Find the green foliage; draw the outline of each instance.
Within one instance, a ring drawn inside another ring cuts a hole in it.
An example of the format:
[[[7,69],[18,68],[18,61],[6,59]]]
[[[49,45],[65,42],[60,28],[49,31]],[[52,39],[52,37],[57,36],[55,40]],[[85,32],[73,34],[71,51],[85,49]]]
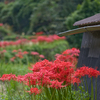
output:
[[[78,34],[67,36],[67,40],[71,48],[73,47],[80,48],[81,46],[82,38],[83,34],[81,33],[79,34]]]
[[[25,39],[30,39],[31,35],[24,35],[12,34],[14,35],[9,35],[4,37],[3,40],[8,41],[20,39],[24,38]]]
[[[68,17],[67,17],[65,22],[67,29],[70,29],[77,28],[73,26],[74,22],[78,21],[85,18],[89,17],[93,15],[95,15],[95,14],[100,12],[100,0],[84,0],[84,2],[80,5],[78,5],[77,10],[74,12]],[[71,47],[75,47],[80,48],[81,41],[82,37],[82,34],[76,34],[78,35],[68,36],[68,41],[70,42],[71,46]]]
[[[85,90],[83,89],[84,90],[72,91],[74,98],[74,100],[90,100],[90,96],[89,96],[88,92],[83,92],[83,93],[81,92]],[[82,87],[81,85],[80,88]]]
[[[4,37],[3,40],[7,41],[12,40],[16,40],[17,37],[19,37],[19,35],[14,35],[16,34],[12,35],[9,35]]]
[[[1,76],[5,73],[8,74],[12,73],[13,74],[19,75],[23,75],[29,72],[32,72],[29,70],[28,69],[29,66],[24,64],[22,65],[21,65],[17,63],[17,64],[10,63],[6,63],[2,62],[4,63],[0,63],[0,70],[1,68],[0,72],[0,76]]]
[[[60,89],[56,89],[43,87],[42,90],[43,92],[40,93],[42,94],[36,95],[35,96],[35,100],[89,100],[90,98],[88,93],[86,92],[82,93],[83,90],[84,92],[84,88],[82,91],[78,90],[77,91],[75,90],[71,90],[71,91],[69,90],[73,87],[68,86],[67,87]],[[31,94],[27,93],[28,92],[24,91],[30,89],[26,86],[11,80],[11,81],[3,83],[4,87],[5,85],[6,90],[5,94],[1,93],[0,94],[0,100],[34,100],[33,97],[35,95]],[[79,86],[80,89],[82,86]],[[39,86],[38,87],[39,89]]]
[[[13,33],[8,29],[3,28],[5,27],[0,27],[0,38],[1,40],[4,36],[11,35]]]
[[[85,18],[89,17],[95,14],[100,12],[100,1],[98,0],[90,1],[92,0],[86,0],[81,4],[83,5],[78,5],[77,10],[71,14],[67,19],[66,17],[66,22],[65,22],[68,27],[66,28],[71,29],[76,27],[73,27],[74,22],[78,21]]]
[[[84,0],[73,0],[77,3],[75,4],[81,4]]]
[[[57,33],[60,31],[66,30],[66,28],[64,24],[65,18],[67,16],[73,11],[74,11],[76,7],[76,2],[75,4],[74,0],[42,0],[15,0],[15,1],[8,4],[6,4],[0,3],[0,22],[6,23],[12,26],[14,31],[20,33],[20,32],[24,32],[28,34],[32,34],[33,31],[45,31],[47,34],[52,33],[52,34]]]

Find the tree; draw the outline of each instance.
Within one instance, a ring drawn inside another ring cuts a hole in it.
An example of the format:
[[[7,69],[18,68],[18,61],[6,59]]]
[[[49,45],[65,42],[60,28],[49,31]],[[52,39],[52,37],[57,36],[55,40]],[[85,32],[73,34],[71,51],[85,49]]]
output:
[[[84,0],[84,2],[80,5],[78,5],[77,10],[72,13],[68,18],[67,16],[65,23],[68,30],[76,28],[76,27],[73,26],[74,22],[78,21],[85,18],[89,17],[96,14],[96,13],[100,13],[100,0]],[[71,43],[69,44],[73,44],[70,46],[74,47],[72,46],[80,48],[80,46],[82,38],[82,34],[75,34],[77,35],[68,36],[68,41]]]
[[[5,23],[6,23],[12,26],[14,31],[20,33],[20,32],[24,32],[28,34],[30,34],[34,31],[45,31],[47,33],[49,32],[51,34],[57,33],[66,29],[64,22],[66,17],[67,16],[72,12],[74,11],[76,6],[74,1],[72,0],[40,0],[15,0],[15,1],[8,4],[6,6],[4,3],[2,9],[0,9],[0,22]]]

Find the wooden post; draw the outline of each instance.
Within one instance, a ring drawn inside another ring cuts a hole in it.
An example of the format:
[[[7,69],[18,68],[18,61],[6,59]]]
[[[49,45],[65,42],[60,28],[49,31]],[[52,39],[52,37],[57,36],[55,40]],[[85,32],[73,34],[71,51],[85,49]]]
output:
[[[81,67],[85,65],[86,66],[93,67],[91,68],[96,68],[97,66],[97,70],[100,70],[100,31],[96,31],[92,32],[87,32],[83,33],[82,46],[81,44],[80,54],[78,62],[77,67]],[[100,100],[100,77],[98,77],[97,80],[97,100]],[[88,82],[87,80],[88,86],[88,91],[91,95],[91,80],[88,78],[87,77]],[[93,81],[94,91],[94,95],[95,93],[96,80],[94,77]]]

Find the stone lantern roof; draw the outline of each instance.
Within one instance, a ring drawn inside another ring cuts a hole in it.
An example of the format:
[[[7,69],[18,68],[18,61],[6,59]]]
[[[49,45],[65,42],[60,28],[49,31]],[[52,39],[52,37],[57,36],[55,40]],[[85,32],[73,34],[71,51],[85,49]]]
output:
[[[100,30],[100,13],[99,13],[95,15],[84,19],[76,22],[72,25],[75,26],[79,26],[80,28],[75,29],[66,31],[64,32],[59,33],[58,35],[60,36],[64,36],[76,34],[86,32],[92,31],[96,31]]]
[[[95,15],[84,19],[76,22],[72,25],[74,26],[81,26],[79,27],[87,26],[96,25],[100,24],[100,13],[99,13]]]

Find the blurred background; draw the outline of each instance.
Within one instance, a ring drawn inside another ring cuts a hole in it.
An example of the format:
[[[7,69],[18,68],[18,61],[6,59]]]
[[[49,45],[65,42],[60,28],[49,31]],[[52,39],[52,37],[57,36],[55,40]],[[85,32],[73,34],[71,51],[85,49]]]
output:
[[[34,35],[36,31],[37,32],[43,32],[47,35],[53,34],[57,34],[60,32],[65,31],[76,28],[78,27],[73,27],[73,23],[77,21],[93,15],[100,12],[100,0],[0,0],[0,40],[14,40],[16,36],[18,36],[22,35],[27,36]],[[69,44],[70,47],[73,47],[80,48],[82,38],[82,34],[76,34],[78,35],[67,36],[67,40]]]

